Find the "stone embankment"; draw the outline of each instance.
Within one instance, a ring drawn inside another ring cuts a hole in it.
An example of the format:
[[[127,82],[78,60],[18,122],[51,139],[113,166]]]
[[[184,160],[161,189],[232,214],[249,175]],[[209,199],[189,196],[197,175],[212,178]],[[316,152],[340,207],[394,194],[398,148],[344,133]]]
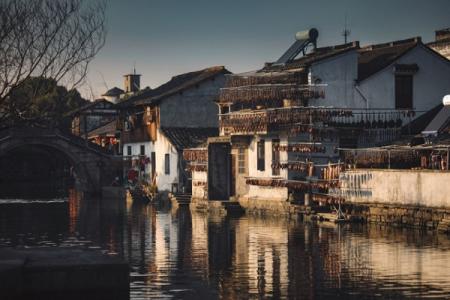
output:
[[[129,299],[129,267],[127,263],[118,257],[106,255],[96,250],[49,248],[37,248],[25,249],[1,248],[0,253],[0,299],[115,299],[120,300]]]

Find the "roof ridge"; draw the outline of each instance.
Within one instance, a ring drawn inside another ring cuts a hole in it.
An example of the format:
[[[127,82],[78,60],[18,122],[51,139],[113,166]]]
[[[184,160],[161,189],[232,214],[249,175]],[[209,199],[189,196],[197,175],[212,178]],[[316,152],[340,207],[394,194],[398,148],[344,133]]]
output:
[[[406,39],[398,40],[387,42],[377,44],[373,44],[362,46],[360,49],[363,51],[370,51],[372,50],[385,48],[403,45],[410,44],[417,44],[422,42],[422,40],[420,36],[415,37]]]
[[[192,71],[176,75],[172,76],[172,79],[179,78],[183,78],[183,77],[197,73],[201,74],[201,73],[209,71],[220,71],[225,70],[225,66],[221,65],[220,66],[218,65],[219,66],[214,66],[194,71]]]
[[[360,42],[358,41],[352,41],[352,42],[341,44],[334,45],[330,46],[320,47],[316,48],[313,53],[317,51],[318,52],[322,51],[337,50],[345,49],[354,47],[358,48],[360,46]]]

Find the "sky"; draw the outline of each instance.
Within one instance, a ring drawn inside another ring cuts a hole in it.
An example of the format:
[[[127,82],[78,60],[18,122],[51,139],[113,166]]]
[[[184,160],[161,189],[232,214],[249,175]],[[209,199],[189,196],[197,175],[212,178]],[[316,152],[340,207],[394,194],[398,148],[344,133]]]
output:
[[[264,63],[277,60],[292,43],[296,32],[314,27],[319,30],[318,47],[344,43],[342,33],[346,21],[351,33],[349,41],[359,40],[361,45],[385,42],[417,36],[421,36],[424,42],[434,41],[434,30],[450,27],[450,0],[308,0],[127,0],[109,0],[107,11],[107,31],[106,44],[90,64],[86,83],[78,89],[87,98],[99,98],[102,93],[115,86],[123,89],[123,75],[132,72],[134,65],[137,73],[141,75],[141,89],[148,86],[154,88],[168,81],[172,76],[216,65],[223,65],[234,74],[261,68]]]

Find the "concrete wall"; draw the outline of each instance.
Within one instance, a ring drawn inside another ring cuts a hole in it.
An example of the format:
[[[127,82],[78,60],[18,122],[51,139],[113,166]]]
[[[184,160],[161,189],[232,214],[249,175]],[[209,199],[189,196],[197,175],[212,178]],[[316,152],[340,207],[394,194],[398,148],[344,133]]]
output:
[[[425,170],[357,170],[342,172],[340,178],[342,195],[346,198],[346,202],[357,203],[380,204],[416,206],[443,208],[450,208],[450,172]]]
[[[428,49],[419,45],[395,62],[401,64],[412,64],[416,63],[419,67],[418,71],[413,77],[413,105],[416,110],[422,111],[426,111],[442,103],[443,96],[450,93],[450,62],[445,60],[434,54]],[[359,88],[364,96],[368,99],[370,108],[395,108],[395,75],[393,71],[393,66],[390,66],[368,78],[360,83]],[[361,97],[358,93],[354,95]]]
[[[182,93],[175,94],[163,100],[160,105],[160,127],[218,127],[218,107],[214,100],[218,97],[219,89],[225,85],[225,79],[224,75],[217,75],[214,80],[210,79],[199,84],[198,87],[193,87],[182,92]]]

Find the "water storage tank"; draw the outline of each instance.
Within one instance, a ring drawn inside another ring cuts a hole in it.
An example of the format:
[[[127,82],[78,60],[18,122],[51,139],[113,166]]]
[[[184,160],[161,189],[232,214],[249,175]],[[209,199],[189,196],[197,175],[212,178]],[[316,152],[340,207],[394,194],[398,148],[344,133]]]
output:
[[[315,28],[310,28],[312,29],[297,32],[295,36],[296,40],[300,41],[304,41],[308,40],[312,42],[317,40],[319,34],[317,29]]]

